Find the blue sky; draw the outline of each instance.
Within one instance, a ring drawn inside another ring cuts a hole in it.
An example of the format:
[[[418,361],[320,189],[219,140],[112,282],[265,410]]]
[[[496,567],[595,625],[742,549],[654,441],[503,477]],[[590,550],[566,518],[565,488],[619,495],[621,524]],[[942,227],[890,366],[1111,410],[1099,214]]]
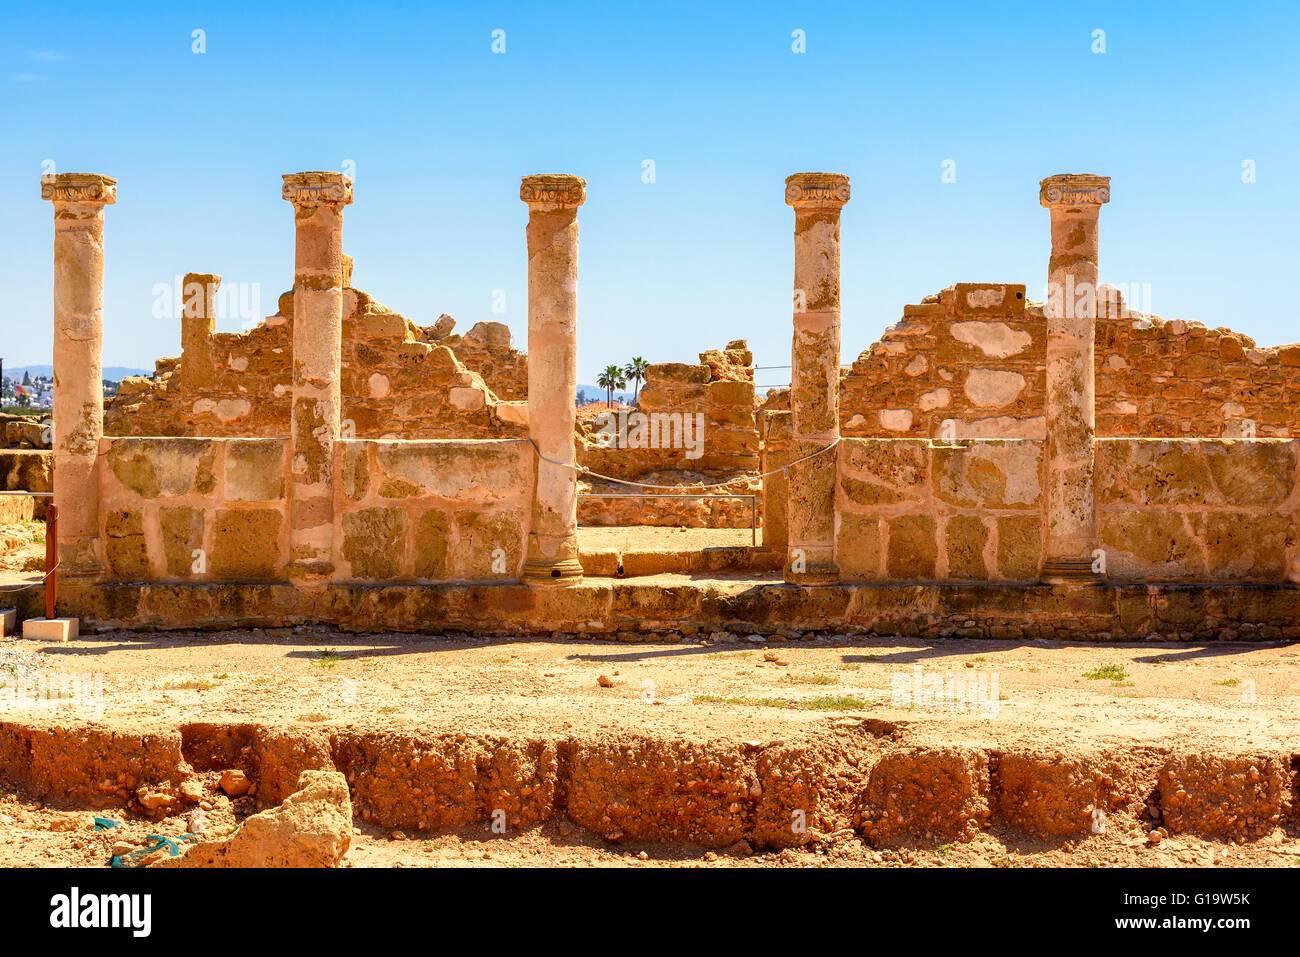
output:
[[[0,44],[0,273],[5,295],[1,352],[10,366],[49,362],[52,210],[38,198],[42,163],[118,177],[120,202],[108,211],[105,364],[142,366],[179,350],[179,321],[153,317],[154,285],[186,271],[219,272],[230,282],[260,284],[264,313],[292,282],[292,210],[278,197],[281,173],[355,165],[355,204],[346,213],[345,248],[356,260],[354,284],[422,325],[448,311],[463,332],[477,320],[505,320],[526,346],[526,208],[517,197],[522,174],[572,172],[588,179],[588,203],[580,212],[579,375],[587,383],[610,361],[680,361],[745,336],[764,366],[789,363],[793,212],[783,204],[783,177],[803,169],[849,173],[854,195],[843,214],[843,362],[849,362],[911,303],[956,281],[1023,281],[1041,299],[1048,253],[1048,213],[1037,205],[1037,180],[1060,171],[1111,175],[1113,201],[1102,211],[1102,280],[1150,284],[1151,311],[1235,328],[1268,345],[1300,340],[1300,306],[1289,292],[1300,258],[1300,57],[1300,4],[1004,4],[413,4],[234,5],[116,4],[11,5]],[[205,30],[206,53],[192,53],[192,30]],[[806,31],[806,53],[791,52],[793,30]],[[1257,182],[1242,183],[1242,161],[1254,160]],[[491,52],[495,29],[505,30],[506,53]],[[505,290],[505,315],[492,313],[494,291]],[[1105,53],[1092,53],[1094,30],[1105,30]],[[641,181],[645,159],[655,162],[655,183]],[[944,160],[953,160],[957,181],[943,183]]]

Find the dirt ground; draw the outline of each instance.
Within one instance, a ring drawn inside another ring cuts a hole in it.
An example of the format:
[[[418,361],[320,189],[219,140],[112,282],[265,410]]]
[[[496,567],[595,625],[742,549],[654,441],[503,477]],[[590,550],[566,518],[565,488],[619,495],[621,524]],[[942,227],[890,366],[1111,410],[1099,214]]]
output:
[[[45,674],[102,675],[102,713],[72,718],[116,729],[170,728],[189,722],[254,722],[288,728],[498,735],[644,735],[676,742],[736,741],[795,744],[867,719],[889,725],[900,745],[1075,751],[1156,748],[1233,754],[1300,751],[1300,645],[1078,645],[955,640],[938,643],[828,636],[797,642],[726,641],[630,645],[573,640],[517,641],[464,636],[434,639],[402,635],[345,635],[321,627],[208,634],[100,634],[59,646],[19,640],[0,643],[0,679],[23,667]],[[540,822],[499,836],[482,826],[407,832],[359,823],[347,866],[567,866],[1063,866],[1300,866],[1300,837],[1292,824],[1243,842],[1175,834],[1152,844],[1140,817],[1115,814],[1103,834],[1042,843],[995,822],[972,837],[927,847],[872,848],[851,827],[822,835],[806,846],[764,853],[651,843],[618,843],[564,820]],[[89,832],[87,810],[41,808],[28,795],[0,796],[0,866],[107,863],[107,848],[121,835],[185,831],[185,819],[125,820],[121,832]],[[218,794],[210,800],[212,821],[229,826],[253,808]],[[945,679],[956,692],[937,700],[919,692]],[[10,709],[0,720],[27,720]]]

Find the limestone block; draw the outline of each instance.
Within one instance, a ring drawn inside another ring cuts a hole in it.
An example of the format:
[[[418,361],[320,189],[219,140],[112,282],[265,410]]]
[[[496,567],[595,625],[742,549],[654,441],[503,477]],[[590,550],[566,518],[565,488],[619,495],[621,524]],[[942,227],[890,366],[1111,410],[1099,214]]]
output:
[[[509,580],[517,577],[523,558],[525,531],[522,511],[511,510],[495,512],[459,512],[455,517],[457,536],[456,543],[451,553],[451,570],[455,579],[472,581]]]
[[[407,522],[405,514],[401,509],[393,507],[375,507],[345,513],[342,518],[342,555],[350,564],[353,577],[359,579],[385,580],[401,577]]]
[[[226,445],[225,482],[226,499],[237,501],[276,501],[285,497],[285,448],[282,442],[275,440],[233,440]]]
[[[236,580],[259,581],[274,579],[282,560],[279,543],[283,519],[281,512],[275,509],[254,508],[234,510],[217,510],[214,520],[213,547],[208,566],[213,577],[220,580]]]
[[[1042,494],[1040,477],[1045,447],[1041,442],[1011,440],[979,442],[958,446],[937,446],[934,450],[935,495],[939,499],[956,505],[995,508],[1013,508],[1036,507]]]
[[[113,440],[105,457],[110,470],[127,490],[145,499],[180,496],[191,493],[210,494],[216,485],[213,469],[215,451],[213,441],[208,439],[180,438],[122,438]]]
[[[993,358],[1006,358],[1023,354],[1032,344],[1032,337],[1027,331],[1016,329],[1002,322],[977,321],[965,321],[950,323],[948,330],[952,337],[959,342],[977,348],[986,356]]]
[[[57,618],[53,619],[39,618],[34,618],[23,621],[23,638],[48,641],[63,642],[75,639],[79,636],[79,620],[75,618]]]
[[[105,537],[103,542],[105,558],[114,577],[120,581],[143,581],[150,577],[150,569],[148,551],[143,525],[143,517],[139,511],[123,510],[113,510],[105,513],[104,520]]]
[[[946,548],[948,568],[947,579],[960,581],[987,580],[989,576],[983,553],[989,537],[989,530],[981,517],[970,515],[957,515],[948,520],[945,527]]]
[[[1037,581],[1042,554],[1042,535],[1041,518],[1036,512],[1022,515],[999,516],[997,520],[998,539],[997,560],[997,575],[1001,580],[1018,581]]]
[[[199,508],[183,507],[164,507],[159,509],[159,518],[162,534],[163,548],[168,576],[185,578],[194,576],[195,550],[202,548],[205,523],[204,514]]]
[[[880,578],[880,564],[881,542],[880,520],[875,516],[846,512],[841,514],[837,532],[835,556],[843,577],[848,580],[871,580]]]
[[[890,578],[900,580],[927,580],[935,578],[938,547],[936,524],[933,514],[891,516],[888,521],[887,571]]]
[[[983,368],[974,368],[968,373],[964,386],[964,391],[968,398],[977,405],[983,407],[1003,407],[1015,401],[1025,389],[1027,382],[1024,376],[1016,372]]]
[[[414,536],[414,575],[418,580],[443,581],[449,579],[449,537],[450,521],[446,513],[439,509],[432,509],[423,513],[416,522]]]
[[[449,400],[452,406],[463,411],[476,411],[485,407],[486,401],[482,389],[474,388],[457,387],[449,390]]]
[[[448,499],[467,500],[477,496],[486,499],[514,497],[528,493],[532,481],[525,469],[525,454],[531,458],[532,449],[525,443],[507,441],[445,442],[397,442],[374,440],[373,445],[378,466],[388,478],[403,480],[426,494]]]
[[[1199,578],[1207,574],[1201,541],[1204,531],[1204,518],[1201,514],[1127,508],[1101,511],[1099,515],[1099,540],[1106,557],[1107,572],[1110,578],[1122,580]]]

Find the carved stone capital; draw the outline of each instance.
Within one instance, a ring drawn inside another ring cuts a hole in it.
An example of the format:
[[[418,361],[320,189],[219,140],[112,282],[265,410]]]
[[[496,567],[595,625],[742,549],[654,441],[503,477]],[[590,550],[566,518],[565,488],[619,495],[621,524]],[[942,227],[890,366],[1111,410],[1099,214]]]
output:
[[[283,174],[282,198],[299,208],[316,207],[326,205],[344,206],[353,203],[353,188],[351,179],[342,173],[330,171],[308,171],[292,174]]]
[[[793,174],[786,179],[785,200],[787,204],[797,209],[840,209],[850,198],[850,184],[849,177],[842,174],[810,172]]]
[[[520,191],[520,199],[529,205],[530,210],[550,211],[581,206],[586,200],[585,180],[575,175],[559,174],[539,174],[522,177]]]
[[[1110,198],[1109,186],[1110,178],[1091,174],[1059,174],[1043,179],[1040,183],[1040,204],[1045,208],[1064,207],[1099,206],[1108,202]]]
[[[110,205],[116,202],[116,180],[110,177],[97,174],[83,173],[64,173],[51,176],[43,177],[41,181],[41,198],[57,203],[68,203]]]

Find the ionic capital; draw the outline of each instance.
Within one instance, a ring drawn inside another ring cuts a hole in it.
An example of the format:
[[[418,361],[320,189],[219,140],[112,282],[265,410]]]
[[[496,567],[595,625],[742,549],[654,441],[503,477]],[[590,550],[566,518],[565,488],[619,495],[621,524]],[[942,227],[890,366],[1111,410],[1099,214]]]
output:
[[[297,208],[308,208],[328,205],[343,206],[353,203],[353,188],[351,179],[343,173],[330,171],[308,171],[292,174],[283,174],[282,198],[291,203]]]
[[[1045,208],[1060,207],[1072,207],[1099,206],[1110,201],[1109,177],[1089,174],[1059,174],[1043,179],[1040,183],[1040,204]]]
[[[575,175],[559,174],[539,174],[522,177],[520,191],[520,199],[529,205],[530,210],[551,211],[581,206],[586,200],[585,180]]]
[[[116,203],[116,179],[98,174],[82,173],[63,173],[52,176],[43,177],[41,181],[41,197],[45,200],[50,200],[57,204],[66,203],[97,205],[108,205]]]
[[[797,209],[840,209],[850,198],[850,178],[844,174],[809,172],[793,174],[786,179],[785,200],[787,204]]]

